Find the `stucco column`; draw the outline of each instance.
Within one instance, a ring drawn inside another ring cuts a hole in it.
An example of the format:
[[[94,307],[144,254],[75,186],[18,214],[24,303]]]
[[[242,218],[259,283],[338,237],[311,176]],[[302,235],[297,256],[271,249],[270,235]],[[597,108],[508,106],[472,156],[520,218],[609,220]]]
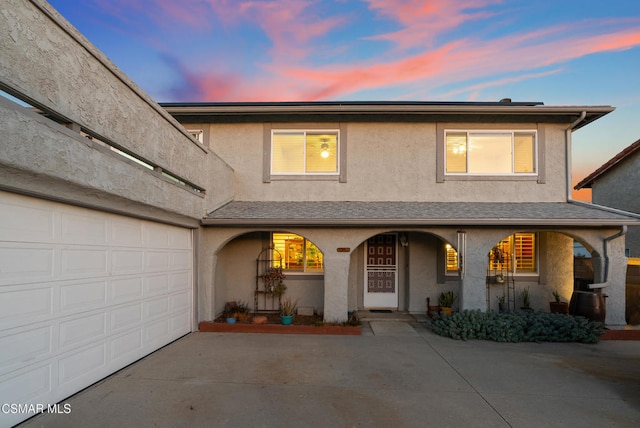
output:
[[[350,261],[350,252],[328,252],[324,254],[324,320],[327,322],[342,322],[348,320],[348,281]]]
[[[460,291],[459,306],[460,310],[487,310],[486,297],[486,283],[487,261],[486,243],[472,232],[468,232],[466,244],[466,270],[460,286]]]
[[[214,293],[215,287],[215,274],[218,258],[217,254],[211,254],[205,259],[208,263],[203,263],[203,268],[199,275],[198,288],[198,321],[204,321],[213,320],[215,317]]]
[[[625,295],[626,289],[626,275],[628,259],[625,256],[625,237],[623,236],[609,242],[607,254],[608,258],[608,277],[606,282],[608,286],[603,288],[602,292],[608,296],[606,299],[606,316],[605,323],[610,326],[619,325],[626,325],[625,311],[626,305],[626,299]]]

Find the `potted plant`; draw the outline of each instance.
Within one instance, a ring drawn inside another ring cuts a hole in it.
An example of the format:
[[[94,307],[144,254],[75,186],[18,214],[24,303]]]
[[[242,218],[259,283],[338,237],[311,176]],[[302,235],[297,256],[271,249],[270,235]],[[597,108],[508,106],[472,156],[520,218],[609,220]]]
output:
[[[507,312],[506,298],[504,292],[502,295],[497,297],[499,313],[502,313]]]
[[[441,307],[438,305],[431,305],[430,298],[428,297],[426,298],[427,304],[427,316],[430,318],[434,317],[433,316],[433,312],[438,313],[441,311]]]
[[[232,315],[238,322],[246,322],[249,317],[250,310],[248,303],[240,302],[235,305],[234,307],[230,308]]]
[[[530,303],[529,289],[528,288],[521,290],[522,305],[520,309],[524,311],[531,311],[532,309]]]
[[[289,298],[288,298],[281,302],[280,311],[281,321],[283,325],[291,325],[293,320],[293,316],[295,315],[297,307],[297,300],[293,301]]]
[[[439,299],[439,305],[441,309],[445,314],[450,315],[452,311],[452,307],[457,297],[453,291],[441,292]]]
[[[562,302],[561,297],[558,291],[554,289],[553,293],[554,301],[550,301],[550,312],[552,313],[569,314],[569,306],[567,302]]]

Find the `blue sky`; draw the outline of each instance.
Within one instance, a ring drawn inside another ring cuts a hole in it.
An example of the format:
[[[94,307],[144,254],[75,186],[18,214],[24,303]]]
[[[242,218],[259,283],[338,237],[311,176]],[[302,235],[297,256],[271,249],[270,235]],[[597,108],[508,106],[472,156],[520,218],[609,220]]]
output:
[[[574,133],[574,182],[579,180],[640,137],[640,0],[623,0],[303,0],[49,0],[56,9],[156,101],[302,101],[339,100],[496,101],[508,96],[515,101],[541,101],[548,105],[613,105],[617,111]]]

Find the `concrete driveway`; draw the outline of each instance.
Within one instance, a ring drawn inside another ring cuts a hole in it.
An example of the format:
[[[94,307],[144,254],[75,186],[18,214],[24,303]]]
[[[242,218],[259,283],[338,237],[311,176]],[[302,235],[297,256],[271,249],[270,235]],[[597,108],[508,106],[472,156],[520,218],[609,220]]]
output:
[[[594,345],[542,343],[503,344],[481,341],[462,342],[434,335],[420,323],[402,326],[393,322],[367,325],[363,336],[337,336],[207,333],[190,334],[65,401],[70,407],[70,414],[44,414],[26,421],[21,427],[388,427],[636,427],[640,424],[640,342],[608,341]]]

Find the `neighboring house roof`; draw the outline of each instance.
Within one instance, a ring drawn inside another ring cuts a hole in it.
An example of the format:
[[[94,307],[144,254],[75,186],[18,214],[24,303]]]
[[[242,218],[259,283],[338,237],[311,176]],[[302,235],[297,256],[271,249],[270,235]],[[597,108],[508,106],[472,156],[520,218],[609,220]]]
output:
[[[267,201],[233,201],[211,212],[202,221],[202,225],[221,226],[368,226],[379,225],[430,226],[512,225],[545,226],[619,226],[623,224],[640,224],[640,216],[633,217],[578,203],[553,202],[549,203],[478,203],[456,202],[400,202],[314,201],[289,202]]]
[[[426,121],[471,122],[485,119],[489,117],[497,117],[506,122],[527,122],[574,123],[584,111],[585,118],[577,124],[574,129],[578,129],[613,111],[612,106],[546,106],[539,102],[512,102],[508,100],[497,102],[397,102],[391,101],[375,102],[341,101],[329,102],[238,102],[216,103],[160,103],[164,109],[182,123],[231,123],[281,121],[286,122],[340,121],[377,121],[381,122],[402,121]]]
[[[622,162],[636,152],[640,152],[640,139],[639,139],[616,155],[593,172],[577,184],[574,188],[575,190],[579,190],[583,188],[591,188],[596,179],[613,169]]]

